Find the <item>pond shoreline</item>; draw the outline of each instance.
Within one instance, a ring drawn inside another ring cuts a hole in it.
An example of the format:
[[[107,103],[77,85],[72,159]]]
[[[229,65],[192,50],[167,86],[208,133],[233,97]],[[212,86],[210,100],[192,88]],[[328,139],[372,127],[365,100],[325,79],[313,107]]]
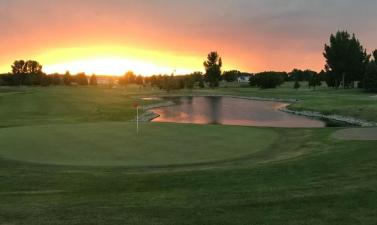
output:
[[[285,108],[279,110],[281,111],[292,114],[303,116],[324,120],[340,122],[351,125],[353,125],[361,127],[376,127],[377,123],[363,120],[352,117],[343,116],[339,115],[326,115],[319,112],[311,111],[298,111],[292,110]]]
[[[363,127],[377,127],[377,123],[356,118],[338,115],[326,115],[319,112],[311,111],[301,111],[291,110],[286,107],[279,109],[280,111],[296,115],[303,116],[310,118],[318,119],[328,121],[334,121],[356,126]],[[159,96],[162,100],[163,98],[186,97],[225,97],[229,98],[250,100],[261,101],[270,101],[275,102],[290,103],[292,104],[300,101],[301,100],[293,99],[267,98],[257,97],[251,97],[228,95],[175,95],[171,96]],[[143,106],[142,109],[146,111],[139,117],[139,122],[150,122],[157,118],[161,116],[153,112],[152,109],[172,106],[176,105],[173,101],[164,101],[159,103],[150,105]]]
[[[149,105],[143,106],[140,108],[145,111],[142,115],[139,116],[139,122],[150,122],[155,119],[159,117],[160,117],[160,115],[153,112],[152,109],[165,107],[174,106],[175,104],[174,102],[170,101],[162,101],[164,102]]]

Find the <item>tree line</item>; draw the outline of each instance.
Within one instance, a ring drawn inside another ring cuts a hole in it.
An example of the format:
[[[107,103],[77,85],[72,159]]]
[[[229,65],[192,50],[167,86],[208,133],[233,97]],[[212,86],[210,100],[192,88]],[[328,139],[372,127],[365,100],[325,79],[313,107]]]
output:
[[[68,71],[64,74],[57,74],[48,75],[42,71],[42,66],[39,62],[31,60],[16,60],[11,67],[13,72],[6,74],[0,75],[0,85],[7,86],[41,86],[60,85],[64,85],[69,86],[75,84],[84,86],[89,85],[97,85],[97,77],[93,74],[88,80],[88,76],[83,73],[79,73],[75,75],[71,75]]]
[[[241,77],[249,79],[249,85],[253,87],[266,88],[274,88],[282,84],[287,81],[293,81],[295,90],[301,87],[301,81],[307,81],[309,87],[315,88],[325,82],[328,87],[339,88],[362,88],[368,91],[377,91],[377,49],[370,55],[355,36],[351,35],[346,31],[340,31],[331,35],[329,43],[325,45],[323,55],[327,63],[324,68],[319,74],[315,71],[294,69],[293,71],[289,72],[268,71],[254,74],[241,72],[236,70],[226,71],[222,72],[223,61],[221,56],[215,51],[209,53],[206,59],[203,63],[205,73],[197,72],[191,74],[179,76],[169,75],[156,75],[149,77],[136,76],[132,71],[128,72],[117,80],[120,86],[126,86],[130,84],[135,84],[143,86],[148,85],[169,91],[187,88],[187,89],[208,87],[213,88],[219,87],[221,81],[228,82],[235,82]],[[82,85],[97,85],[97,77],[93,75],[89,77],[83,73],[72,75],[68,72],[62,75],[59,74],[47,75],[42,71],[42,65],[35,61],[31,60],[18,60],[13,63],[11,73],[0,76],[0,85],[8,85],[12,86],[27,85],[40,85],[44,86],[55,85],[65,85],[69,86],[73,84]]]
[[[302,70],[294,69],[291,73],[279,72],[264,72],[256,74],[250,78],[250,85],[262,88],[273,88],[279,86],[285,81],[294,81],[294,88],[296,89],[300,88],[300,81],[307,81],[309,87],[321,86],[324,81],[328,87],[332,87],[336,89],[341,88],[361,88],[370,91],[377,92],[377,50],[373,50],[372,54],[368,54],[366,50],[355,36],[350,34],[346,31],[338,31],[337,33],[330,36],[330,42],[325,45],[323,55],[326,61],[325,68],[319,73],[309,70]]]

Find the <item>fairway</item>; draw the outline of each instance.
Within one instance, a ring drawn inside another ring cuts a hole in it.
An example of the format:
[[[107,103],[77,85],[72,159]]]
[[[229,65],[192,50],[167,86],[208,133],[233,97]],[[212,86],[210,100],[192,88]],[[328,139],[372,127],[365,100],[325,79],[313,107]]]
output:
[[[120,88],[53,87],[47,88],[33,87],[29,88],[0,88],[0,209],[0,225],[113,225],[125,224],[140,225],[158,225],[168,224],[187,225],[196,224],[214,225],[225,224],[234,225],[255,224],[278,225],[377,224],[377,179],[377,141],[360,141],[334,138],[334,134],[342,132],[342,128],[262,128],[234,126],[176,124],[164,123],[142,123],[137,136],[135,123],[129,122],[135,118],[134,102],[138,102],[143,106],[156,103],[156,101],[140,101],[145,96],[159,96],[167,94],[157,90],[150,89]],[[343,115],[358,116],[347,109],[358,104],[362,109],[358,118],[376,118],[376,100],[363,92],[322,90],[312,91],[282,87],[275,90],[260,90],[251,88],[180,91],[169,93],[173,95],[228,95],[292,99],[298,96],[303,100],[290,106],[322,112],[331,111]]]
[[[277,133],[270,129],[261,129],[244,127],[222,126],[205,126],[145,123],[141,125],[141,131],[137,136],[135,123],[95,123],[72,125],[62,125],[17,127],[0,129],[0,157],[14,160],[45,164],[91,166],[160,166],[193,164],[235,159],[255,153],[269,147],[277,138]]]

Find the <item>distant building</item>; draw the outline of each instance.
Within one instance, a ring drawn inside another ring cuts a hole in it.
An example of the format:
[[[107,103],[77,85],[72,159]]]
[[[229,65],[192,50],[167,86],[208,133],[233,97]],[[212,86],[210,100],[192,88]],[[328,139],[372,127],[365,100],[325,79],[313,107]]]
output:
[[[242,84],[249,83],[250,77],[251,76],[247,76],[243,75],[241,77],[240,75],[237,79],[238,83]]]

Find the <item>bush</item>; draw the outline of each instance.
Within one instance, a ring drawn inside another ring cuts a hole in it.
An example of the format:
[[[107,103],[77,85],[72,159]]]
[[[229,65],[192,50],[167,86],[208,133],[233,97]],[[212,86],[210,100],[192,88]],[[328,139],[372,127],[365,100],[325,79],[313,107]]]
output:
[[[312,75],[312,77],[310,77],[308,82],[309,86],[309,88],[314,88],[314,90],[317,86],[321,86],[322,84],[321,79],[320,81],[320,76],[318,75]]]
[[[78,73],[80,74],[76,75],[75,79],[78,85],[85,86],[87,86],[89,84],[87,76],[86,77],[85,73]]]
[[[298,80],[299,81],[309,81],[313,76],[318,75],[317,72],[309,70],[304,70],[294,69],[293,71],[289,73],[289,78],[288,80],[294,81]]]
[[[301,86],[298,80],[296,80],[294,84],[294,89],[296,89],[296,90],[300,88]]]
[[[287,73],[281,72],[263,72],[255,75],[250,78],[250,86],[258,87],[264,89],[275,88],[278,86],[279,86],[284,83],[284,75]]]
[[[223,80],[225,80],[227,82],[233,82],[237,81],[237,78],[241,76],[241,72],[236,70],[231,70],[233,71],[225,71],[222,76]]]

